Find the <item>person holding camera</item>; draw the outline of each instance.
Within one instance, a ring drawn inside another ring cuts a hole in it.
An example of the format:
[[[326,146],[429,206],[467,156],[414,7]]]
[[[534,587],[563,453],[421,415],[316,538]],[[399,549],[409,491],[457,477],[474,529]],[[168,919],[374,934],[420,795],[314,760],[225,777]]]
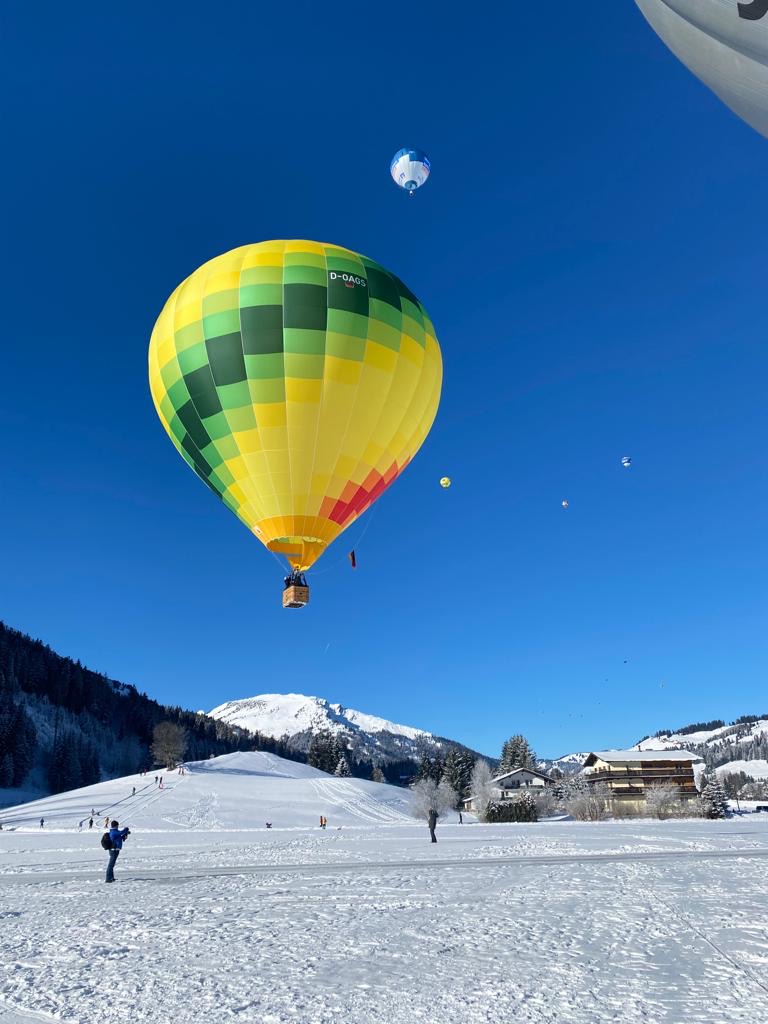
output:
[[[109,850],[109,859],[106,874],[106,883],[114,882],[114,868],[122,847],[125,840],[130,834],[129,828],[119,829],[119,824],[117,820],[112,820],[110,830],[108,834],[110,843]]]

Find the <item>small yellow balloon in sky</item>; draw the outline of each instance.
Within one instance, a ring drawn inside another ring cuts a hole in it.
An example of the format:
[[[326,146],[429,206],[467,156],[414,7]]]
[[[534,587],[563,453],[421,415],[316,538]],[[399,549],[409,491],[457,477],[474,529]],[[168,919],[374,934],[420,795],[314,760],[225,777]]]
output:
[[[451,478],[445,476],[440,479],[440,486],[443,488],[449,488],[451,485]]]

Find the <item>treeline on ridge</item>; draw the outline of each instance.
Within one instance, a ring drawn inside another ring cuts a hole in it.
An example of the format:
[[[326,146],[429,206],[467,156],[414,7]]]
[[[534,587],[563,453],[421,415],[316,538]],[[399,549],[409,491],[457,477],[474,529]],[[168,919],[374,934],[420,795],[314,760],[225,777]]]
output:
[[[137,690],[135,686],[118,682],[52,650],[49,646],[0,622],[0,788],[20,787],[27,783],[56,793],[153,767],[151,748],[155,726],[168,720],[182,728],[186,735],[185,759],[197,760],[238,751],[266,751],[301,763],[322,763],[325,770],[335,771],[341,751],[351,776],[407,785],[419,769],[413,760],[390,758],[380,763],[357,755],[345,738],[338,739],[327,754],[321,753],[317,743],[312,751],[297,749],[294,743],[239,728],[177,706],[165,706]]]

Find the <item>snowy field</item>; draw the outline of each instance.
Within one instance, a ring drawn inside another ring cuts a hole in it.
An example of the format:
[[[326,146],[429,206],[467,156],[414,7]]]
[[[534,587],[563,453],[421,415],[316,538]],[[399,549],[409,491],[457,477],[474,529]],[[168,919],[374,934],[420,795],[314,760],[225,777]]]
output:
[[[427,828],[404,818],[403,791],[354,780],[339,780],[269,755],[239,754],[192,766],[188,776],[165,775],[162,792],[143,777],[115,781],[0,813],[0,1024],[27,1024],[32,1020],[167,1022],[178,1024],[236,1021],[257,1024],[413,1024],[507,1024],[512,1021],[566,1024],[762,1024],[768,1020],[768,815],[747,815],[724,822],[541,823],[536,825],[440,824],[436,847],[428,842]],[[99,830],[77,832],[80,812],[110,801],[121,804],[113,813],[134,830],[117,865],[118,884],[106,887]],[[330,819],[327,831],[314,825],[321,813]]]

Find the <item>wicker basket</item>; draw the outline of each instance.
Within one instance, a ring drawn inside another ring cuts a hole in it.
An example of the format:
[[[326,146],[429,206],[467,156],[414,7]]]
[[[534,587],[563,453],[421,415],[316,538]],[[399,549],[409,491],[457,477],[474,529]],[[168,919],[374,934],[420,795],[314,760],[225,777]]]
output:
[[[282,600],[283,608],[300,608],[306,605],[309,600],[309,587],[297,585],[291,585],[283,590],[283,596]]]

